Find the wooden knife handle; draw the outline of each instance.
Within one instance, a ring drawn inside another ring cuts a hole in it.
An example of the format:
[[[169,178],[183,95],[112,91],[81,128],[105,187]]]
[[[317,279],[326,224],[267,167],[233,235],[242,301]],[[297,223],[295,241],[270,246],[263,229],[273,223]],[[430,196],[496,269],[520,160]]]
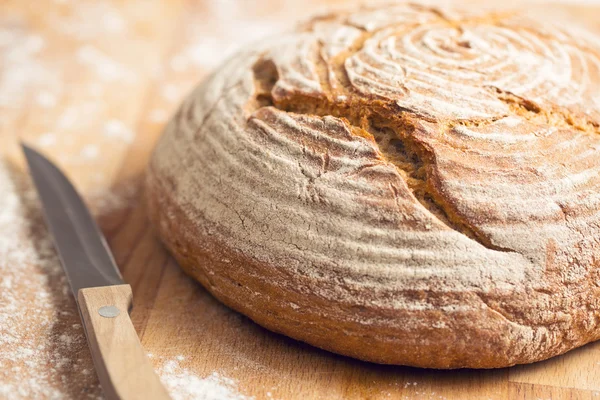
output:
[[[78,304],[95,367],[106,398],[110,400],[115,399],[123,400],[140,399],[171,399],[161,383],[146,355],[129,316],[129,311],[132,304],[132,291],[129,284],[110,286],[80,289],[78,293]]]

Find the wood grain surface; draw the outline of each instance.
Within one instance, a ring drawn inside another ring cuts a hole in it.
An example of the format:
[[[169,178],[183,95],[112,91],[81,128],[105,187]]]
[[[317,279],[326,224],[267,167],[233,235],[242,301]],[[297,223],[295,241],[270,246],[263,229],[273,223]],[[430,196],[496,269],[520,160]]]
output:
[[[262,399],[600,399],[600,342],[541,363],[498,370],[437,371],[375,365],[337,356],[269,332],[221,305],[197,284],[184,275],[148,228],[139,182],[149,155],[166,121],[184,95],[229,52],[252,39],[290,26],[291,22],[323,7],[323,1],[145,0],[119,1],[32,1],[3,0],[0,7],[0,65],[0,144],[2,152],[22,168],[23,162],[16,146],[18,138],[28,141],[55,160],[89,199],[100,189],[108,187],[127,193],[133,200],[99,217],[125,281],[132,286],[134,295],[132,321],[153,363],[182,356],[180,365],[202,378],[216,371],[236,381],[240,393]],[[566,18],[600,32],[600,6],[533,5],[544,18]],[[29,54],[14,53],[13,39],[31,48]],[[19,57],[35,58],[35,62],[19,63]],[[99,24],[85,22],[90,18],[102,19]],[[69,379],[79,379],[76,372],[68,374]],[[9,79],[23,81],[16,87]],[[65,356],[81,357],[82,351]],[[328,2],[339,7],[342,1]]]

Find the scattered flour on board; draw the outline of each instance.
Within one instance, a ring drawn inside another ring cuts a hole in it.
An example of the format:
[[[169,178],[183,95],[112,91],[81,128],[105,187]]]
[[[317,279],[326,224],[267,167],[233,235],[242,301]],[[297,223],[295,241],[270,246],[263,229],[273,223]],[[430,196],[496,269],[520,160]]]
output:
[[[67,282],[41,218],[36,196],[27,177],[0,159],[0,260],[0,398],[62,398],[66,397],[95,398],[101,393],[94,377],[84,375],[79,372],[90,368],[91,362],[84,335],[74,303],[69,294]]]
[[[0,108],[0,127],[5,123],[14,121],[21,110],[33,107],[40,113],[39,128],[61,134],[70,131],[75,135],[83,135],[92,130],[102,135],[87,135],[88,139],[98,142],[114,140],[130,143],[135,136],[128,126],[132,121],[120,121],[124,116],[123,108],[109,109],[103,99],[107,93],[114,93],[115,88],[130,87],[147,75],[140,66],[133,70],[131,57],[122,56],[122,49],[139,44],[139,38],[134,35],[123,37],[129,30],[127,19],[138,21],[144,18],[131,16],[136,13],[143,16],[143,11],[147,6],[144,1],[128,2],[128,7],[117,7],[103,1],[70,2],[68,9],[62,10],[59,4],[47,12],[48,26],[41,29],[27,17],[27,13],[9,12],[0,15]],[[35,127],[27,135],[37,134],[43,148],[65,143],[64,139],[58,143],[43,131],[35,132]],[[94,158],[89,149],[80,158]],[[119,46],[107,46],[106,43],[118,41]],[[74,79],[71,73],[73,69],[80,71]],[[70,96],[71,91],[77,92],[77,97]],[[90,77],[82,85],[84,76]],[[49,31],[59,36],[47,35]],[[104,119],[104,124],[94,124]]]
[[[96,159],[99,155],[99,150],[98,146],[91,144],[87,144],[82,148],[80,152],[80,156],[85,160]]]
[[[78,62],[92,69],[96,74],[99,79],[109,82],[120,81],[135,81],[136,78],[134,73],[122,65],[112,59],[100,50],[90,45],[84,45],[77,51],[76,58]]]
[[[116,119],[112,119],[105,122],[103,129],[104,136],[109,138],[122,140],[127,143],[131,143],[134,138],[134,133],[127,126],[124,122]]]
[[[37,196],[27,175],[0,158],[0,267],[0,398],[21,399],[46,398],[53,399],[84,398],[95,399],[102,398],[102,392],[97,382],[83,330],[64,274],[43,221]],[[190,370],[179,365],[185,358],[179,355],[172,359],[159,359],[158,373],[174,400],[240,400],[249,399],[237,393],[236,382],[216,372],[206,377],[197,376]],[[111,191],[99,190],[89,193],[86,197],[96,215],[100,216],[132,206],[138,189],[135,185],[127,185],[124,190]]]
[[[66,16],[62,15],[59,17],[51,15],[51,23],[61,32],[69,36],[72,36],[82,41],[94,39],[101,35],[121,35],[129,30],[127,22],[118,8],[108,2],[94,1],[78,1],[68,5],[71,13]],[[94,20],[90,21],[89,15],[95,16]],[[66,1],[61,2],[66,4]]]
[[[267,8],[265,4],[235,0],[219,0],[205,3],[209,10],[202,13],[211,17],[200,24],[192,22],[185,24],[184,39],[185,43],[177,53],[173,55],[168,66],[175,72],[182,72],[191,68],[212,69],[245,45],[275,33],[290,29],[293,23],[289,23],[314,12],[314,8],[308,8],[301,5],[295,0],[284,0],[277,2],[276,8],[271,5]],[[190,18],[201,19],[203,14],[191,14]]]
[[[60,73],[49,68],[39,60],[38,56],[43,50],[46,45],[46,41],[42,36],[29,32],[24,28],[19,20],[4,20],[0,17],[0,63],[1,67],[0,72],[0,109],[18,109],[22,108],[26,99],[26,89],[34,87],[44,90],[37,100],[43,107],[48,107],[55,103],[55,96],[51,94],[60,90]]]
[[[48,132],[39,136],[36,141],[39,146],[43,147],[47,147],[51,146],[55,144],[57,139],[55,134],[50,132]]]
[[[158,368],[158,372],[164,385],[175,400],[239,400],[252,399],[238,393],[235,381],[216,372],[214,372],[207,377],[201,378],[195,375],[189,370],[180,366],[180,363],[184,358],[178,355],[175,359],[167,360]]]

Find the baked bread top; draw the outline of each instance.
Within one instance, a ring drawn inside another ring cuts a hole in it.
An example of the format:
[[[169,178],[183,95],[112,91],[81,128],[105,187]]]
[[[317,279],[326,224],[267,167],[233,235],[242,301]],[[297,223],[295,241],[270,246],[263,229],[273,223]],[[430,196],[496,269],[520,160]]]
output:
[[[339,353],[377,362],[440,368],[499,367],[543,359],[600,338],[600,62],[599,39],[587,33],[541,24],[517,13],[431,8],[409,3],[321,16],[299,26],[296,31],[245,48],[225,63],[187,97],[167,127],[153,155],[148,176],[150,215],[163,239],[185,269],[221,300],[270,329]]]

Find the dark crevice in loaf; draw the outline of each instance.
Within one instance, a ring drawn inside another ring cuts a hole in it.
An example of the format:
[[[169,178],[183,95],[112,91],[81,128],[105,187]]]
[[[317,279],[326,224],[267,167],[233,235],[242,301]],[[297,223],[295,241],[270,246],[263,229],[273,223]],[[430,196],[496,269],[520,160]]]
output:
[[[600,124],[584,115],[576,115],[563,107],[551,106],[553,107],[545,107],[533,101],[496,87],[488,87],[496,96],[500,100],[507,104],[513,114],[522,117],[527,121],[539,124],[545,124],[560,128],[573,129],[580,131],[600,134]]]
[[[524,98],[507,91],[505,91],[496,87],[490,87],[495,93],[498,98],[505,103],[514,111],[520,111],[532,114],[540,114],[542,111],[541,107],[533,101]]]
[[[253,72],[255,92],[255,103],[253,108],[256,109],[273,105],[273,99],[271,93],[275,85],[279,79],[279,77],[276,66],[272,60],[266,59],[261,57],[253,66]]]
[[[342,119],[354,135],[370,139],[376,143],[382,159],[394,165],[417,201],[441,222],[449,228],[462,234],[490,249],[509,253],[513,250],[493,245],[487,237],[464,221],[446,202],[433,183],[432,174],[434,161],[432,152],[414,139],[413,134],[416,128],[414,114],[401,109],[395,104],[374,99],[368,99],[354,95],[347,96],[342,100],[328,98],[324,96],[311,96],[297,92],[273,95],[273,89],[278,79],[278,75],[275,65],[270,61],[261,58],[254,66],[255,98],[252,102],[254,110],[268,106],[287,112],[318,117],[332,116]]]

